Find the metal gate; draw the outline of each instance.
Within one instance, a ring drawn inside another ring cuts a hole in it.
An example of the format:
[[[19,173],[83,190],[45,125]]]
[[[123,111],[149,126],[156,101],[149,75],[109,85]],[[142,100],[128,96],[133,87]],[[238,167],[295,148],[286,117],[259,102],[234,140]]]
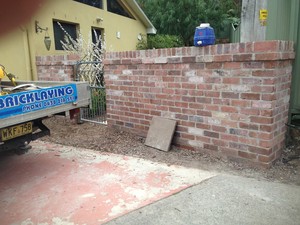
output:
[[[102,67],[98,65],[102,63],[98,61],[86,62],[78,62],[75,69],[76,73],[76,81],[84,81],[89,82],[91,91],[91,103],[90,108],[81,108],[80,113],[80,118],[82,121],[86,121],[103,124],[107,124],[106,117],[106,97],[105,86]]]

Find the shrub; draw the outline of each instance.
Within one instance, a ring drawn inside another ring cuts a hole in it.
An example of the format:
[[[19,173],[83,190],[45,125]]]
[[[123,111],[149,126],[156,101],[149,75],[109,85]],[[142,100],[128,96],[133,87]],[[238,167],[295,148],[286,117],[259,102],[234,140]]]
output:
[[[142,36],[142,38],[137,45],[137,49],[139,50],[150,49],[169,48],[180,47],[184,46],[183,40],[180,36],[174,35],[162,35],[158,34],[156,35],[149,35],[148,37],[144,36]]]

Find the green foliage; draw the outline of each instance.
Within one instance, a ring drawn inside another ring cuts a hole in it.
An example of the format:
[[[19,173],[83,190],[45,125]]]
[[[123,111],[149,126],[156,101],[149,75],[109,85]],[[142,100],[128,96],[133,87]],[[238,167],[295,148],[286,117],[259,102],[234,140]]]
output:
[[[104,88],[98,88],[94,89],[94,87],[91,94],[91,101],[90,116],[92,116],[94,117],[98,115],[102,115],[106,110],[106,93]]]
[[[156,48],[154,49],[165,48],[169,48],[185,46],[184,45],[182,38],[180,36],[172,35],[162,35],[156,34],[158,35],[149,35],[146,39],[146,36],[143,36],[141,41],[137,44],[137,48],[138,50],[151,49]]]
[[[240,17],[240,12],[241,4],[240,0],[182,0],[178,1],[160,0],[138,0],[138,2],[157,30],[159,34],[165,34],[181,36],[183,39],[185,45],[192,45],[195,28],[201,24],[199,23],[210,23],[214,29],[217,37],[227,35],[228,28],[232,21]]]

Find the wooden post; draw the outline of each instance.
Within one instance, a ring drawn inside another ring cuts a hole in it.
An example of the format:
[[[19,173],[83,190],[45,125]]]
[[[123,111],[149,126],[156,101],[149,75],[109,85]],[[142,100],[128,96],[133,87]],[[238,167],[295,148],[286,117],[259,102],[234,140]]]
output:
[[[260,10],[263,9],[267,9],[267,0],[261,0],[257,1],[249,0],[243,0],[242,3],[241,24],[241,42],[243,42],[260,41],[265,40],[266,34],[266,26],[262,25],[260,19],[259,21]]]

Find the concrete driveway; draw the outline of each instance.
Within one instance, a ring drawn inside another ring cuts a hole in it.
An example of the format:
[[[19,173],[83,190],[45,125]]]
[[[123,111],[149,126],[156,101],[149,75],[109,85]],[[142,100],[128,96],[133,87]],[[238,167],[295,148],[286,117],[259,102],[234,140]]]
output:
[[[96,224],[119,225],[197,225],[201,224],[244,225],[279,225],[283,224],[300,225],[300,187],[298,186],[222,174],[199,170],[161,164],[136,158],[110,154],[105,154],[89,150],[62,146],[38,141],[33,144],[33,148],[29,153],[19,156],[8,154],[0,155],[0,225],[92,225]]]
[[[0,224],[7,225],[51,225],[64,224],[68,225],[83,224],[92,225],[101,224],[144,206],[174,194],[214,176],[214,173],[157,163],[141,159],[111,154],[105,154],[84,149],[63,146],[37,141],[32,144],[33,148],[26,154],[19,156],[11,154],[1,154],[0,159]]]

